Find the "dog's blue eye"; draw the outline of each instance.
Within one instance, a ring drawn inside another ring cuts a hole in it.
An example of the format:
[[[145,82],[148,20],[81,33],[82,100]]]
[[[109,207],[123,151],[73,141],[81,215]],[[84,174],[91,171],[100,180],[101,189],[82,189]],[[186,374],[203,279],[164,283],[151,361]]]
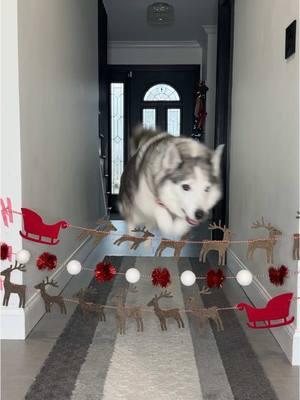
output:
[[[191,187],[189,186],[191,185],[185,184],[182,185],[183,190],[188,191],[189,191]]]
[[[210,190],[210,186],[208,186],[205,188],[205,192],[209,192]]]

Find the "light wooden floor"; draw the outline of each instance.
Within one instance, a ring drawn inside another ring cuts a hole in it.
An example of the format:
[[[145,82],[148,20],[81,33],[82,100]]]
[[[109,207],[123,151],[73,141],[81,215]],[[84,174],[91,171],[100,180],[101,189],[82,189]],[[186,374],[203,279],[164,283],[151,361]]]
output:
[[[1,371],[2,377],[1,394],[1,400],[19,400],[23,399],[29,387],[38,373],[44,361],[67,322],[67,321],[76,305],[68,304],[68,316],[60,315],[56,309],[42,318],[25,341],[2,341],[2,366]],[[238,313],[247,336],[278,396],[279,400],[299,400],[299,367],[292,367],[276,341],[269,330],[252,330],[246,327],[244,313]],[[128,250],[128,244],[123,244],[119,247],[111,245],[117,237],[108,237],[97,247],[92,251],[85,262],[86,267],[94,265],[106,255],[129,255],[140,256],[154,255],[157,243],[148,249],[142,246],[135,252]],[[240,286],[236,284],[235,280],[228,280],[224,288],[227,297],[233,305],[243,301],[249,301]],[[79,288],[88,284],[91,279],[91,271],[83,271],[79,275],[74,277],[64,290],[64,296],[69,297]],[[183,256],[199,256],[199,245],[194,244],[185,246],[182,253]],[[195,240],[209,239],[207,226],[203,226],[200,230],[195,232]],[[123,221],[113,221],[119,230],[127,231]],[[165,256],[171,256],[173,252],[169,250],[164,253]]]

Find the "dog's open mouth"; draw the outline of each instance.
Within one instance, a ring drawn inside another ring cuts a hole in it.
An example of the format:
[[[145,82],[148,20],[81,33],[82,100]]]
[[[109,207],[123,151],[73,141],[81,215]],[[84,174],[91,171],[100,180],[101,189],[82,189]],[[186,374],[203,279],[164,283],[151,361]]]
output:
[[[187,214],[183,208],[182,210],[185,215],[185,218],[187,222],[191,225],[197,225],[202,221],[198,220],[197,220],[189,218]]]
[[[187,216],[186,217],[186,221],[191,225],[197,225],[202,221],[192,219]]]

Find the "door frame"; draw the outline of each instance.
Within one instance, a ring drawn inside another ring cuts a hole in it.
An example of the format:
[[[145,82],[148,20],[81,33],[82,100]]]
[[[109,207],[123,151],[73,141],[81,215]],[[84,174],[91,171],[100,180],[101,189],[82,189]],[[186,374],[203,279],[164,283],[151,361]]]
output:
[[[111,64],[108,67],[108,117],[107,154],[108,172],[111,177],[111,154],[109,146],[111,138],[110,98],[110,84],[113,82],[120,82],[124,83],[124,162],[128,162],[128,157],[130,146],[129,136],[131,124],[131,114],[130,103],[131,87],[130,83],[131,77],[131,73],[138,72],[151,72],[174,71],[180,71],[189,72],[197,74],[200,80],[201,65],[193,64],[182,64],[170,65],[166,64],[158,65],[143,65],[117,64],[119,65]],[[111,192],[111,179],[110,177],[108,184],[108,193]],[[181,113],[181,121],[182,123],[183,113]],[[113,205],[109,203],[109,207]],[[160,84],[160,81],[156,82]]]
[[[231,116],[232,69],[233,59],[234,25],[234,0],[219,0],[218,7],[217,44],[217,60],[216,83],[215,123],[215,148],[220,144],[225,144],[224,154],[223,154],[221,167],[223,186],[223,198],[216,206],[213,211],[213,221],[220,221],[228,226],[229,220],[229,200],[230,146]],[[213,239],[221,239],[222,233],[217,231],[213,231]]]
[[[109,211],[108,202],[108,196],[109,166],[107,154],[108,154],[109,132],[109,127],[108,125],[109,121],[108,116],[109,106],[108,63],[107,49],[108,47],[107,43],[108,39],[107,30],[107,15],[105,7],[102,0],[98,0],[98,9],[97,7],[98,15],[98,126],[99,148],[99,160],[101,167],[103,187],[103,193],[106,210],[107,213]]]

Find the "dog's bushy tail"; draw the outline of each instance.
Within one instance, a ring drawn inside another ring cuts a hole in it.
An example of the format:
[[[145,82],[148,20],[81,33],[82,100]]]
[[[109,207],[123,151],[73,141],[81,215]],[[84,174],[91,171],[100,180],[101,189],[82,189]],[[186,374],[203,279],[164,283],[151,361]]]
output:
[[[146,141],[153,136],[154,136],[160,133],[160,131],[152,129],[144,128],[141,124],[137,126],[133,130],[132,134],[131,145],[131,151],[133,155],[139,147]]]

